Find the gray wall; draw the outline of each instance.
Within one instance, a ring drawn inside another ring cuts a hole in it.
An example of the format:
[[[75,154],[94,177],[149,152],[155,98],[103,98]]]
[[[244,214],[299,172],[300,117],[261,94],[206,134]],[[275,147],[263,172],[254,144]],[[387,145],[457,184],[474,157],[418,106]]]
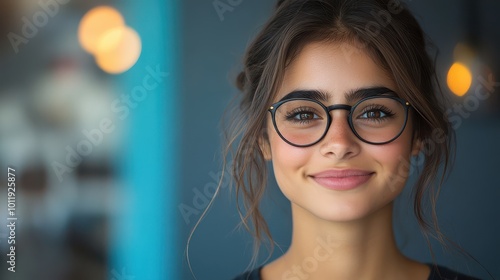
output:
[[[179,117],[183,128],[181,154],[182,197],[180,207],[194,211],[187,222],[179,210],[179,220],[183,238],[180,246],[185,246],[189,232],[195,225],[205,202],[203,192],[212,188],[221,169],[220,161],[221,137],[219,121],[229,101],[237,92],[232,82],[239,68],[244,49],[271,13],[274,1],[257,1],[243,0],[220,18],[213,6],[213,0],[183,1],[183,49],[182,113]],[[500,178],[497,173],[500,165],[497,159],[500,154],[500,105],[498,96],[500,90],[496,90],[496,95],[481,103],[456,129],[458,149],[455,167],[441,194],[438,208],[443,231],[472,255],[496,277],[500,279],[499,255],[500,243],[500,224],[499,217]],[[201,223],[193,236],[189,251],[191,264],[197,279],[230,279],[244,270],[248,264],[252,253],[251,238],[246,232],[234,229],[239,221],[233,195],[225,187],[206,217]],[[448,0],[440,1],[407,1],[427,33],[440,50],[437,62],[439,75],[442,79],[453,60],[452,52],[455,44],[466,37],[466,19],[472,10],[463,6],[461,1]],[[499,21],[496,14],[500,9],[499,1],[478,1],[478,16],[475,22],[474,31],[484,43],[479,54],[496,73],[500,72],[499,54],[490,50],[498,50],[500,46]],[[397,202],[397,218],[404,224],[397,227],[397,239],[403,251],[411,257],[427,262],[431,261],[427,246],[420,235],[408,204],[408,190]],[[288,203],[280,193],[272,177],[269,186],[269,195],[264,202],[265,213],[276,241],[286,250],[290,237],[291,222]],[[487,273],[472,260],[453,253],[447,253],[435,246],[437,263],[487,279]],[[183,264],[184,279],[193,279],[186,260]],[[454,102],[462,104],[464,100],[455,98]],[[278,248],[272,258],[281,255]]]

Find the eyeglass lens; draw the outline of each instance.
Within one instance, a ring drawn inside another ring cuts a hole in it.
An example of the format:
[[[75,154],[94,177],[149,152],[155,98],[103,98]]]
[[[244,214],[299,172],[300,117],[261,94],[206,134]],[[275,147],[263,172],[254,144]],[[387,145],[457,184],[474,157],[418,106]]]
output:
[[[405,124],[406,120],[406,110],[404,105],[397,100],[390,98],[380,97],[378,98],[372,98],[363,100],[352,108],[349,117],[354,131],[362,140],[373,143],[383,143],[391,140],[399,135]],[[274,116],[276,127],[281,136],[290,142],[296,145],[303,146],[313,144],[322,138],[326,133],[329,127],[329,112],[325,107],[312,100],[293,99],[283,103],[277,108]]]

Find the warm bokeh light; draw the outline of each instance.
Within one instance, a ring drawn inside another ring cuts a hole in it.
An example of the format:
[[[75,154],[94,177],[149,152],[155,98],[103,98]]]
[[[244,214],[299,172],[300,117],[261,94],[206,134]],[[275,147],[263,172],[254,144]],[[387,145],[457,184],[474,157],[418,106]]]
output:
[[[456,62],[451,66],[447,76],[447,83],[449,88],[455,95],[462,96],[468,91],[471,85],[472,81],[472,76],[471,72],[464,64]]]
[[[141,53],[142,47],[141,39],[140,38],[136,31],[129,27],[119,27],[107,31],[100,39],[95,53],[96,61],[100,68],[106,72],[113,74],[118,74],[126,71],[132,67],[137,61]]]
[[[82,19],[79,26],[78,35],[80,43],[85,50],[90,53],[95,54],[100,38],[107,32],[112,29],[126,26],[123,16],[114,8],[107,6],[100,6],[95,8],[94,8],[87,12]]]

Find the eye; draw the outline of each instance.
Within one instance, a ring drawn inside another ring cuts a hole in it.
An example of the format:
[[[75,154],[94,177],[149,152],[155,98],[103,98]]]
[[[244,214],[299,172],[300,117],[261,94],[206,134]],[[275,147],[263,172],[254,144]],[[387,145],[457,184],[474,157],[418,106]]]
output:
[[[286,120],[288,121],[301,123],[305,123],[316,120],[321,119],[321,118],[318,114],[314,112],[315,110],[311,108],[297,108],[286,114]]]
[[[310,120],[320,118],[317,115],[311,112],[301,112],[303,113],[298,113],[293,116],[293,119],[298,120]]]
[[[326,113],[324,109],[319,102],[313,100],[305,99],[292,99],[286,101],[277,108],[276,113],[277,118],[278,122],[286,122],[288,126],[302,127],[306,127],[313,126],[319,123],[326,118]]]
[[[394,116],[394,114],[390,109],[385,106],[381,105],[372,105],[363,109],[363,111],[359,114],[358,119],[362,119],[372,121],[377,121],[386,120]]]
[[[366,118],[364,119],[371,118],[383,118],[389,116],[386,113],[380,110],[369,110],[371,111],[367,111],[360,116],[360,118]]]

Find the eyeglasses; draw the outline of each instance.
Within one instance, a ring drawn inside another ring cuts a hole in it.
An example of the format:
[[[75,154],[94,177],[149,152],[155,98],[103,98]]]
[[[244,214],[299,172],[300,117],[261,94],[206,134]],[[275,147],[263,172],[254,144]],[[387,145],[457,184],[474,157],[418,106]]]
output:
[[[328,107],[316,100],[307,98],[294,98],[281,101],[273,104],[268,110],[271,114],[274,127],[279,136],[287,143],[293,146],[300,147],[306,147],[311,146],[321,141],[327,133],[333,120],[330,111],[338,109],[349,111],[347,118],[348,123],[353,133],[362,141],[367,143],[376,145],[385,144],[393,141],[400,136],[406,126],[410,104],[404,100],[393,96],[373,96],[362,99],[352,106],[344,104],[337,104]]]

